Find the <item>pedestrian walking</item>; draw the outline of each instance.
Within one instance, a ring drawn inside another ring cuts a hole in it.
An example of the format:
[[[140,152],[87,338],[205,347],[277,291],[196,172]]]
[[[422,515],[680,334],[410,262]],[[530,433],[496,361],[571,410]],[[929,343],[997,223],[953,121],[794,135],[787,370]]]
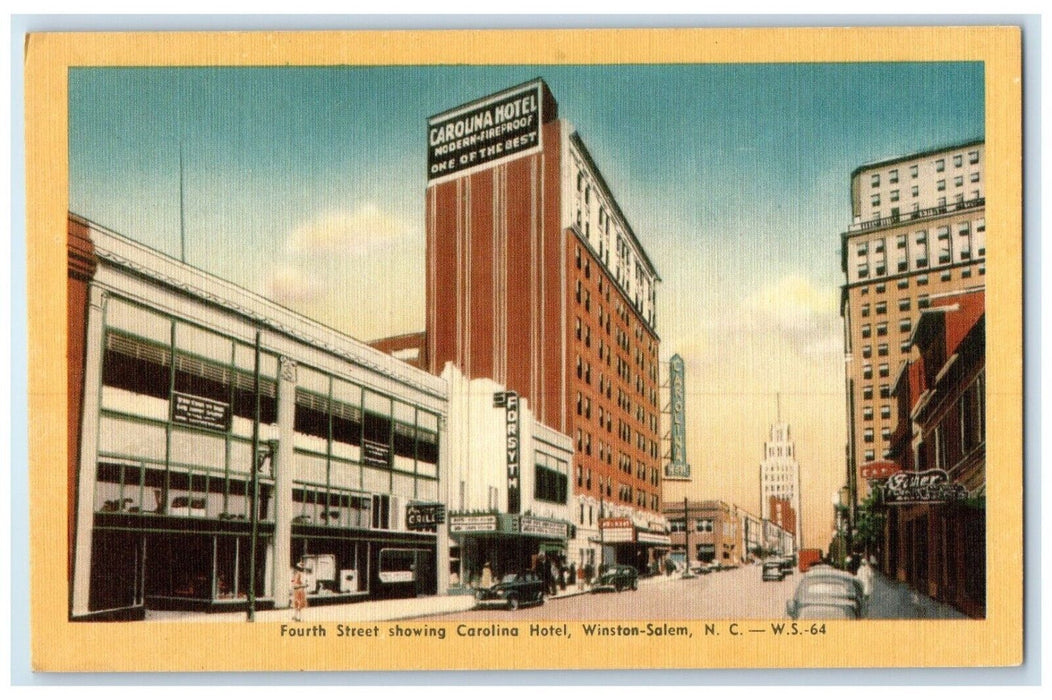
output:
[[[488,589],[493,585],[493,576],[489,561],[483,564],[481,576],[481,580],[480,582],[481,588]]]
[[[307,607],[306,588],[307,590],[306,573],[306,569],[301,563],[297,563],[294,568],[292,579],[292,589],[291,593],[293,613],[293,620],[298,621],[302,621],[302,611]]]
[[[863,595],[867,598],[871,595],[873,587],[873,571],[867,559],[862,559],[857,570],[856,576],[862,585]]]
[[[585,582],[585,571],[582,565],[578,564],[576,573],[577,579],[577,586],[579,591],[583,590]]]

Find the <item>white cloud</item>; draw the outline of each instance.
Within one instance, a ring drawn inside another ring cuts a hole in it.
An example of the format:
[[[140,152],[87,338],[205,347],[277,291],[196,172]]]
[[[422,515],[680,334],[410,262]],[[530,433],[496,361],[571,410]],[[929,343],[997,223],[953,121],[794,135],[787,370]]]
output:
[[[742,301],[741,309],[742,322],[755,330],[766,330],[776,333],[779,338],[798,353],[808,355],[842,352],[839,315],[837,309],[838,298],[836,289],[822,289],[805,277],[793,274],[785,276],[761,288]]]
[[[326,212],[302,224],[290,233],[286,241],[287,252],[292,255],[309,254],[327,255],[332,254],[362,255],[403,242],[416,232],[409,225],[382,211],[375,204],[365,203],[352,211],[340,210]]]
[[[291,230],[284,241],[285,258],[268,280],[265,294],[279,303],[360,339],[366,339],[418,329],[423,313],[424,242],[421,231],[367,202],[355,209],[325,212]]]

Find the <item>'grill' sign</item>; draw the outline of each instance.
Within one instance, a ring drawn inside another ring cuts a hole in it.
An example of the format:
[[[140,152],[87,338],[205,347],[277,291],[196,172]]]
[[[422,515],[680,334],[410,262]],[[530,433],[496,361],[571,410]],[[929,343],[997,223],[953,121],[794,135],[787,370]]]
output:
[[[541,144],[541,82],[495,95],[432,118],[428,125],[428,181],[444,177],[510,157],[525,154],[539,148]]]

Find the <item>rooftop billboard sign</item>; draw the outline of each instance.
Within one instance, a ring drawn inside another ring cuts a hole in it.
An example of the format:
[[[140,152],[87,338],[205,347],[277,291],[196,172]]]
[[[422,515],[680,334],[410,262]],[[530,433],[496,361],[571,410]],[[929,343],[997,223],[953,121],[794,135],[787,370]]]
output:
[[[554,111],[554,104],[542,81],[538,79],[475,101],[428,119],[427,137],[428,145],[428,185],[462,175],[479,168],[493,165],[540,151],[542,146],[542,122],[555,116],[546,110]]]

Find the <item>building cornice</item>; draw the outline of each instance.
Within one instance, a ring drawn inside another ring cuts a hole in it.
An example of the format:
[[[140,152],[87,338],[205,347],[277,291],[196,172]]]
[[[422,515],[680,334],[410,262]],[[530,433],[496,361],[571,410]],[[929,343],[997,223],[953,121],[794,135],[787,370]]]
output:
[[[75,217],[89,226],[97,260],[211,305],[247,319],[258,325],[324,351],[341,359],[374,371],[418,391],[444,400],[449,396],[445,380],[409,365],[323,324],[312,320],[233,283],[165,255],[80,217]]]

